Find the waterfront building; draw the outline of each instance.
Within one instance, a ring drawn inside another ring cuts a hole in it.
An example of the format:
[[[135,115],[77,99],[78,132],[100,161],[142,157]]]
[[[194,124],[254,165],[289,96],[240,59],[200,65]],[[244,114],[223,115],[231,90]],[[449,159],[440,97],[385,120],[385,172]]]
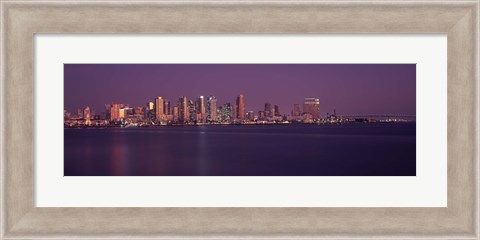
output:
[[[170,105],[170,101],[166,99],[164,99],[164,110],[163,114],[165,115],[169,115],[171,114]]]
[[[280,106],[276,105],[274,107],[274,116],[280,116],[280,112],[279,107]]]
[[[252,111],[248,111],[246,115],[246,118],[250,121],[254,121],[255,119],[254,112]]]
[[[300,107],[300,105],[299,104],[295,104],[293,105],[292,116],[301,116],[302,114]]]
[[[160,96],[158,96],[155,100],[155,117],[157,122],[159,122],[163,120],[164,118],[164,99]]]
[[[273,111],[271,103],[267,102],[268,103],[265,103],[264,107],[265,117],[273,117],[274,113],[274,109]]]
[[[209,96],[207,100],[206,106],[207,122],[216,122],[217,120],[217,106],[216,108],[217,103],[217,99],[213,96]]]
[[[320,119],[320,103],[318,98],[306,98],[304,99],[303,110],[304,114],[309,114],[313,120],[317,120]]]
[[[188,103],[188,111],[189,115],[188,120],[190,122],[195,122],[197,118],[197,114],[193,100],[189,100]]]
[[[228,123],[232,121],[232,107],[230,103],[225,103],[222,107],[218,108],[220,109],[220,116],[221,122]]]
[[[179,121],[179,108],[180,107],[176,106],[174,108],[173,106],[173,111],[172,116],[173,114],[172,121],[176,122]]]
[[[236,118],[240,120],[243,120],[245,116],[245,103],[244,94],[243,96],[242,94],[238,96],[236,100]]]
[[[203,96],[201,96],[197,99],[196,104],[196,109],[197,117],[197,121],[201,123],[205,123],[206,121],[206,110],[205,101]]]
[[[123,108],[124,105],[123,104],[113,103],[112,105],[111,103],[110,114],[110,121],[116,121],[120,119],[120,109]]]
[[[189,117],[188,106],[187,98],[185,96],[181,96],[183,97],[180,97],[177,105],[178,107],[178,117],[179,121],[184,123],[187,122]]]
[[[85,121],[85,125],[90,125],[91,123],[91,111],[89,106],[86,106],[83,110],[83,117]]]

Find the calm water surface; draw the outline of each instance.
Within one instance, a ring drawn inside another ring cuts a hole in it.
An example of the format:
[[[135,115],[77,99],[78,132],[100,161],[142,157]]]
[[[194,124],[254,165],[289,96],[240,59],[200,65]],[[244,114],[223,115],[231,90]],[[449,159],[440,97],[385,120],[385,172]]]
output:
[[[379,123],[373,124],[324,125],[217,126],[189,126],[146,128],[74,129],[64,129],[64,175],[69,176],[416,176],[416,123]]]

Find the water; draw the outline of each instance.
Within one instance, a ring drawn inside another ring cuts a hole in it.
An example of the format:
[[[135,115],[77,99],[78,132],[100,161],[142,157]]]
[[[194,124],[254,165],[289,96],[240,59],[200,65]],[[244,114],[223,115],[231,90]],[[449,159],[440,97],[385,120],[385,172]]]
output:
[[[416,123],[371,123],[369,124],[323,125],[217,126],[187,126],[148,128],[73,129],[64,129],[64,176],[71,176],[416,176]]]

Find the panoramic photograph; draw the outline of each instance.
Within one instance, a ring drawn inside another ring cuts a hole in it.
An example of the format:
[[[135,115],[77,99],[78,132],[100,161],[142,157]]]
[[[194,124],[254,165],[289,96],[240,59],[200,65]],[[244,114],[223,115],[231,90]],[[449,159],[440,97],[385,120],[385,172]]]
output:
[[[64,64],[64,176],[416,176],[416,64]]]

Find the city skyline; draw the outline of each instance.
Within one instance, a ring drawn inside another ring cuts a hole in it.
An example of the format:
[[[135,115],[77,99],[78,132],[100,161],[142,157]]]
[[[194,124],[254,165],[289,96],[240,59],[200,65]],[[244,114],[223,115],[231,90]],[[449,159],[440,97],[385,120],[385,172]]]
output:
[[[250,111],[257,113],[268,102],[275,106],[281,113],[290,115],[296,104],[302,105],[304,98],[312,97],[320,99],[320,113],[322,117],[336,109],[345,114],[368,113],[389,113],[415,115],[415,64],[65,64],[65,109],[73,113],[78,108],[88,106],[96,111],[102,111],[105,103],[125,103],[133,107],[144,106],[158,96],[170,100],[172,105],[176,105],[176,100],[185,95],[190,101],[200,96],[208,97],[216,96],[216,106],[221,106],[228,102],[233,105],[237,104],[239,95],[245,96],[243,117]],[[151,93],[153,96],[144,96]]]

